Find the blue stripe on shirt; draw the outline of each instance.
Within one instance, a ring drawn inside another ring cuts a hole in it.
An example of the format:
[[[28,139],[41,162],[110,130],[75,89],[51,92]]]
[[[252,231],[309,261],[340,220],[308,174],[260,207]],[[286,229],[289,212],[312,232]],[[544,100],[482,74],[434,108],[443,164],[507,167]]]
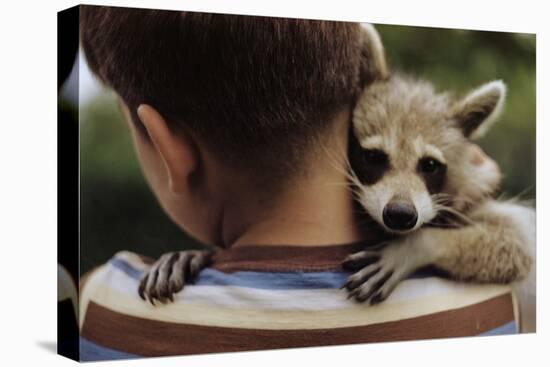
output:
[[[141,356],[124,352],[109,348],[101,346],[80,336],[80,361],[84,362],[89,361],[113,360],[128,359],[137,358],[141,358]]]
[[[140,280],[143,272],[135,268],[124,260],[115,257],[110,260],[109,259],[109,264],[122,271],[132,278]]]
[[[238,286],[254,288],[279,290],[286,289],[338,289],[345,281],[350,274],[347,272],[270,272],[240,271],[232,273],[226,273],[210,268],[206,268],[201,271],[195,280],[194,285],[203,286]],[[141,278],[142,272],[121,259],[116,258],[111,260],[109,264],[122,271],[132,278],[138,280]]]
[[[512,321],[508,323],[501,326],[485,332],[478,335],[483,336],[490,336],[501,335],[516,334],[518,333],[517,328],[516,321]]]
[[[195,283],[197,285],[210,285],[233,286],[238,286],[254,288],[279,290],[288,289],[336,289],[340,288],[350,274],[343,272],[264,272],[242,271],[228,274],[212,269],[204,269],[199,275]]]

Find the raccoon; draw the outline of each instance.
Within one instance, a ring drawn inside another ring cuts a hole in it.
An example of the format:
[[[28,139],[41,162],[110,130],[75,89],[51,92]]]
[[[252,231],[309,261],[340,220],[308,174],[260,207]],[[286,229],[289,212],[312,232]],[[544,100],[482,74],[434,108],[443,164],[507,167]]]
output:
[[[497,165],[484,154],[474,141],[484,135],[497,119],[504,105],[506,86],[502,81],[492,81],[472,90],[462,98],[455,98],[449,93],[437,93],[431,83],[402,74],[389,72],[380,38],[373,26],[365,25],[363,35],[378,69],[371,72],[375,80],[362,92],[353,113],[349,147],[349,178],[357,201],[371,219],[389,235],[390,239],[376,249],[368,249],[349,256],[342,265],[355,272],[342,287],[349,291],[348,296],[360,302],[378,303],[386,299],[402,279],[421,268],[431,265],[457,280],[475,282],[512,283],[526,278],[533,266],[535,215],[533,209],[510,201],[497,201],[492,197],[500,181],[500,173]]]

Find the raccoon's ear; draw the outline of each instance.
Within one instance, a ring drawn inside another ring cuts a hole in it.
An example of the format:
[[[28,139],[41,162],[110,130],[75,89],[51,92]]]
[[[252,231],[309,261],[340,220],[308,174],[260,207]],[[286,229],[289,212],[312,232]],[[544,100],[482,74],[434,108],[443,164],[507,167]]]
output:
[[[465,97],[454,105],[451,110],[451,115],[455,120],[459,127],[467,138],[474,139],[482,137],[489,129],[499,116],[503,108],[506,94],[506,86],[502,81],[496,80],[485,84],[468,93]]]
[[[380,37],[373,25],[366,23],[361,23],[361,36],[360,41],[361,53],[360,76],[360,81],[362,88],[375,80],[383,80],[389,78],[389,73],[383,45]]]

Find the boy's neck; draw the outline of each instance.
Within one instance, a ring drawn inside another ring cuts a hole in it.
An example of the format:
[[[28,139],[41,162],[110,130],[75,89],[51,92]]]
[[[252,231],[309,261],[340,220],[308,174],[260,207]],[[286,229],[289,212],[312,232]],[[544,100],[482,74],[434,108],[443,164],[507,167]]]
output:
[[[348,186],[345,171],[345,149],[340,149],[347,145],[348,114],[339,117],[341,122],[335,125],[332,137],[339,137],[340,142],[332,142],[340,148],[332,147],[333,154],[326,154],[326,159],[317,159],[310,165],[311,169],[306,176],[296,179],[266,205],[264,201],[248,202],[254,193],[249,191],[239,195],[243,200],[234,195],[232,202],[245,203],[244,205],[226,205],[221,220],[221,238],[226,247],[232,247],[248,245],[282,245],[313,246],[352,243],[364,239],[366,228],[360,228],[351,190]]]
[[[353,243],[362,240],[365,234],[361,233],[355,214],[350,190],[342,185],[326,183],[304,187],[296,187],[278,198],[277,203],[269,210],[257,214],[256,219],[242,225],[239,231],[232,233],[234,238],[231,238],[231,231],[226,231],[228,244],[232,247],[251,245],[280,245],[313,246]]]

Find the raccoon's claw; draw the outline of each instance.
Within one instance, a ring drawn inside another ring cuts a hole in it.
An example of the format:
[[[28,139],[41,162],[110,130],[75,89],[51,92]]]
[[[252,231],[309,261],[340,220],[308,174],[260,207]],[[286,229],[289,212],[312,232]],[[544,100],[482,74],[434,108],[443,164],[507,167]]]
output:
[[[352,298],[359,302],[369,301],[370,304],[380,303],[388,297],[398,284],[410,271],[407,264],[404,260],[403,246],[399,242],[393,243],[379,251],[364,251],[348,256],[344,261],[342,265],[346,269],[358,271],[351,275],[341,287],[347,289],[348,293],[348,299]]]
[[[380,259],[380,253],[376,251],[370,251],[366,250],[350,255],[343,261],[342,266],[345,269],[355,271],[363,268],[371,264],[378,262]]]
[[[351,289],[348,295],[348,299],[353,298],[359,302],[364,302],[370,300],[370,304],[378,303],[386,299],[387,297],[399,282],[399,278],[394,277],[394,273],[392,270],[388,271],[383,271],[380,269],[369,277],[362,283]]]
[[[152,266],[149,271],[145,272],[142,277],[138,289],[139,296],[144,300],[149,302],[154,305],[156,300],[162,303],[173,302],[173,295],[178,292],[183,288],[186,281],[191,282],[200,271],[210,263],[213,252],[209,251],[203,251],[191,250],[189,251],[171,252],[163,255]]]
[[[358,287],[380,271],[381,267],[375,263],[364,268],[350,276],[341,288],[345,288],[352,293]]]

